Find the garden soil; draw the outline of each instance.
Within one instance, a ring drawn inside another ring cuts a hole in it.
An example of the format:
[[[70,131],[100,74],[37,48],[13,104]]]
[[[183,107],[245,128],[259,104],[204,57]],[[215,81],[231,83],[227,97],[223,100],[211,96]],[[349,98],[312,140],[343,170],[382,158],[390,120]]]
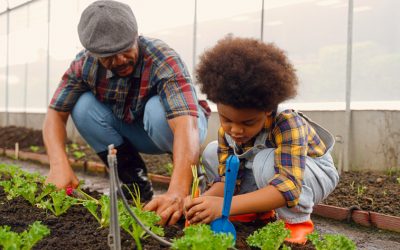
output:
[[[4,194],[0,187],[0,225],[11,225],[12,229],[20,232],[24,230],[36,220],[40,220],[45,224],[49,226],[52,231],[51,235],[47,237],[36,246],[35,249],[108,249],[106,237],[107,239],[108,229],[100,229],[98,224],[91,214],[81,207],[72,207],[66,214],[62,215],[58,218],[53,215],[31,205],[27,202],[21,199],[9,201],[5,199]],[[377,229],[361,227],[353,224],[349,224],[322,218],[318,216],[312,216],[316,229],[320,232],[334,234],[340,233],[349,237],[357,244],[357,248],[363,250],[386,250],[400,249],[400,234]],[[85,186],[91,190],[108,190],[108,180],[103,176],[99,176],[85,175],[81,172],[77,172],[78,178],[86,180]],[[237,249],[251,249],[246,245],[245,240],[254,230],[262,226],[262,224],[253,223],[251,224],[236,224],[236,228],[238,233]],[[38,164],[13,160],[8,158],[0,157],[0,163],[19,165],[25,170],[31,172],[35,171],[43,174],[47,174],[48,168]],[[172,226],[165,229],[167,237],[171,239],[182,235],[181,226]],[[134,243],[126,233],[122,233],[122,249],[134,249]],[[166,249],[159,246],[159,244],[152,239],[143,241],[144,249]],[[314,249],[309,245],[304,246],[295,246],[291,249]],[[156,193],[164,191],[158,189]]]
[[[400,217],[400,178],[400,169],[396,170],[391,170],[384,173],[368,172],[353,172],[343,173],[340,178],[340,182],[335,190],[324,202],[325,204],[343,207],[350,207],[355,206],[363,210],[371,211]],[[38,146],[41,153],[45,153],[41,131],[18,127],[10,126],[8,127],[0,127],[0,147],[4,148],[13,149],[18,141],[20,150],[31,151],[31,146]],[[171,156],[167,154],[161,155],[148,155],[142,154],[149,172],[157,174],[168,175],[168,170],[165,166],[171,162]],[[100,161],[98,157],[88,145],[84,144],[78,144],[78,147],[72,147],[72,142],[68,141],[68,153],[71,158],[75,157],[73,151],[84,151],[86,156],[81,160],[87,160]]]

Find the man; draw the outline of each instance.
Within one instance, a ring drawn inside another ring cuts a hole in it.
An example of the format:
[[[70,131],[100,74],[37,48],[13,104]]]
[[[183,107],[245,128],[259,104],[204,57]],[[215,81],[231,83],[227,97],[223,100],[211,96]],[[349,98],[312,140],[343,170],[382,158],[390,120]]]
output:
[[[144,199],[149,201],[153,194],[152,186],[148,179],[145,165],[138,152],[152,154],[173,153],[174,169],[168,191],[149,202],[145,208],[157,212],[162,218],[161,224],[174,224],[182,215],[183,199],[188,195],[191,182],[191,170],[190,165],[198,162],[200,146],[205,137],[207,129],[206,110],[209,110],[206,103],[202,102],[203,108],[199,104],[188,71],[177,53],[160,40],[139,36],[135,17],[128,5],[114,1],[95,1],[83,11],[78,27],[79,38],[85,49],[78,54],[64,75],[52,99],[44,122],[43,135],[50,161],[50,171],[46,182],[55,184],[59,188],[74,187],[78,186],[78,180],[67,159],[64,143],[66,136],[65,126],[70,114],[80,134],[107,165],[107,145],[114,144],[117,150],[118,174],[122,182],[130,185],[137,184]]]

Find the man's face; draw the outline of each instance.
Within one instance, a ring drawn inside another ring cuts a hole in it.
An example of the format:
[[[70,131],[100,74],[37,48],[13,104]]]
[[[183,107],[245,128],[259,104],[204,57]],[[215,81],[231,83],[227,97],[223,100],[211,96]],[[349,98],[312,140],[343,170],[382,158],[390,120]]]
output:
[[[138,59],[139,55],[138,43],[136,42],[134,46],[130,49],[121,53],[112,56],[106,57],[100,57],[98,58],[101,64],[107,69],[111,70],[113,73],[118,75],[122,77],[125,77],[133,73],[136,63]]]
[[[261,111],[254,109],[238,109],[228,105],[221,104],[217,104],[218,111],[221,125],[225,132],[232,137],[236,144],[240,145],[246,143],[260,132],[264,126],[267,118],[272,112]]]

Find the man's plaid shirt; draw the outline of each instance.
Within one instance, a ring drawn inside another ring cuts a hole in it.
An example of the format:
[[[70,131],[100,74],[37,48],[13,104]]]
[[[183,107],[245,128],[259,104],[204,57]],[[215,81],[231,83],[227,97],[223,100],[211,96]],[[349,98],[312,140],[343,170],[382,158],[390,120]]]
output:
[[[275,176],[269,181],[269,184],[275,186],[283,195],[286,200],[288,207],[292,207],[298,204],[299,198],[301,191],[304,170],[306,163],[306,157],[320,157],[326,153],[327,148],[314,129],[306,120],[293,110],[286,110],[277,115],[274,111],[267,119],[263,130],[267,132],[267,138],[264,144],[269,148],[275,148],[275,153],[274,158],[275,164],[274,168],[275,172]],[[225,163],[228,156],[233,154],[233,148],[230,147],[225,137],[225,132],[221,126],[218,133],[218,139],[219,173],[221,176],[225,174]],[[256,135],[254,138],[241,147],[241,151],[245,152],[254,146]],[[244,166],[241,163],[241,168]]]
[[[145,105],[148,99],[158,94],[166,112],[166,118],[169,119],[184,115],[189,115],[198,117],[199,105],[196,94],[187,69],[177,53],[160,40],[139,36],[139,60],[132,75],[125,77],[119,77],[103,67],[98,60],[85,50],[80,52],[70,66],[63,76],[59,85],[55,92],[50,104],[50,108],[60,111],[68,112],[72,110],[74,106],[81,94],[87,91],[91,91],[99,101],[108,105],[112,110],[116,117],[127,122],[132,122],[143,115]],[[209,111],[207,103],[201,100],[201,105],[204,111]]]

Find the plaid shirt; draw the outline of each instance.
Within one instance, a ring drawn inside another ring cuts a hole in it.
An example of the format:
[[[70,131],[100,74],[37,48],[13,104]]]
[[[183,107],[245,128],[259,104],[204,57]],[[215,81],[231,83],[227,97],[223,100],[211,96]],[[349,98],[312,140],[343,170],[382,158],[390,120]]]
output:
[[[205,100],[198,103],[196,94],[189,74],[183,62],[177,53],[160,40],[139,36],[139,59],[133,74],[127,77],[120,77],[114,74],[102,66],[98,59],[92,56],[85,50],[80,52],[65,73],[50,103],[50,107],[58,111],[62,111],[66,112],[71,111],[82,93],[87,91],[91,91],[99,101],[108,105],[112,110],[116,117],[127,122],[132,122],[143,115],[145,105],[148,99],[155,95],[159,95],[166,112],[166,118],[169,119],[184,115],[189,115],[198,117],[199,107],[200,103],[207,116],[209,109]]]
[[[269,184],[275,186],[283,195],[286,200],[288,207],[292,207],[298,204],[301,191],[303,177],[306,161],[306,156],[317,157],[324,155],[327,150],[325,145],[319,137],[313,127],[302,117],[297,113],[292,110],[286,110],[278,114],[274,113],[267,119],[263,130],[267,132],[267,138],[264,144],[269,148],[275,148],[275,173],[274,177],[270,180]],[[221,126],[218,133],[218,138],[219,174],[222,176],[225,172],[225,162],[229,155],[233,155],[233,148],[230,147],[225,137],[225,132]],[[255,142],[255,137],[238,149],[244,151],[246,151],[253,147]],[[241,162],[241,170],[244,166],[243,162]]]

